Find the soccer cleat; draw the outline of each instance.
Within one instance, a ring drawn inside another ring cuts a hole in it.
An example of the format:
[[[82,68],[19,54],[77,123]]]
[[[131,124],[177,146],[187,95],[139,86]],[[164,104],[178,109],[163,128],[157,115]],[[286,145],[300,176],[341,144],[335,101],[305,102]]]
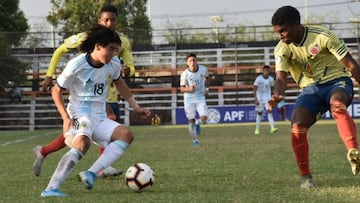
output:
[[[302,176],[301,181],[301,186],[300,184],[301,189],[310,189],[315,187],[315,184],[313,178],[311,174],[304,176]]]
[[[105,169],[100,171],[99,173],[98,171],[97,177],[100,178],[113,177],[121,175],[123,172],[122,170],[114,168],[115,167],[110,166]]]
[[[351,166],[352,173],[355,175],[360,173],[360,153],[358,149],[352,148],[353,149],[349,149],[347,154],[347,158]]]
[[[273,129],[272,127],[270,133],[271,131],[271,134],[277,133],[275,132],[278,132],[278,128],[273,127]]]
[[[62,192],[61,192],[57,189],[54,189],[50,190],[45,190],[41,192],[41,197],[54,197],[52,196],[61,197],[65,197],[69,195],[67,194],[66,194]]]
[[[193,141],[193,144],[195,147],[200,146],[200,142],[198,140],[194,140],[196,141]]]
[[[35,160],[33,165],[33,169],[35,176],[39,176],[41,172],[41,170],[42,164],[44,160],[44,156],[41,153],[41,151],[42,147],[40,146],[36,146],[35,148],[34,146],[33,152],[34,150]]]
[[[259,135],[260,134],[260,130],[257,128],[256,128],[254,133],[255,135]]]
[[[201,129],[199,120],[196,120],[195,125],[196,134],[199,135],[201,134]]]
[[[86,188],[90,190],[92,189],[96,178],[96,174],[90,171],[83,171],[79,173],[80,178],[83,183],[85,184]]]

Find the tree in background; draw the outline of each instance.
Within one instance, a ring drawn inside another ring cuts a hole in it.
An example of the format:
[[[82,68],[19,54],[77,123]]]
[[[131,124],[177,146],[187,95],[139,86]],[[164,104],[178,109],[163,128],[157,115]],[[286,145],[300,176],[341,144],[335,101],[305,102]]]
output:
[[[29,67],[29,65],[25,64],[10,56],[10,50],[13,46],[17,46],[21,43],[22,39],[26,37],[26,32],[29,27],[27,21],[23,12],[19,8],[19,0],[1,0],[0,3],[0,68],[0,90],[4,90],[4,88],[8,86],[9,81],[14,82],[18,84],[23,84],[26,80],[26,71]]]
[[[118,8],[119,16],[118,26],[119,30],[128,36],[135,43],[146,43],[151,44],[151,26],[149,18],[145,13],[147,0],[95,0],[91,1],[87,0],[51,0],[52,7],[52,14],[48,15],[47,18],[48,22],[55,27],[59,27],[64,34],[64,38],[75,33],[82,32],[97,23],[99,13],[102,6],[109,4],[111,4]]]

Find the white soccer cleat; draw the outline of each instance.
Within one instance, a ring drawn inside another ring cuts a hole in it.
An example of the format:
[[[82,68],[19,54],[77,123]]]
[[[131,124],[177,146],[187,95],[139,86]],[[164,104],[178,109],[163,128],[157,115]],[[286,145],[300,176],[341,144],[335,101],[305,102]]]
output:
[[[105,169],[101,171],[97,174],[97,177],[100,178],[112,177],[121,175],[123,172],[122,170],[114,168],[115,167],[110,166]]]
[[[358,149],[352,148],[354,149],[349,149],[347,154],[347,158],[351,166],[351,168],[353,175],[356,175],[360,173],[360,153]]]
[[[44,156],[41,153],[42,146],[36,146],[35,148],[34,146],[33,152],[34,150],[35,160],[33,165],[33,169],[35,176],[39,176],[41,172],[41,170],[42,164],[44,160]]]

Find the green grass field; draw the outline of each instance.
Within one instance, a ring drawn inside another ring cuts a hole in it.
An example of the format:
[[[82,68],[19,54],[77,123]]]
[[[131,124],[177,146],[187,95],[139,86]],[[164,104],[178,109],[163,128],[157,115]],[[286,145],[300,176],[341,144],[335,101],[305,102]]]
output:
[[[88,153],[76,167],[74,171],[61,187],[61,191],[71,195],[64,198],[57,197],[45,198],[40,197],[40,193],[46,186],[59,159],[68,149],[64,149],[48,156],[44,163],[41,177],[35,177],[32,172],[33,156],[32,148],[36,145],[44,145],[59,133],[60,129],[53,130],[23,131],[6,131],[0,132],[0,155],[1,159],[0,176],[0,203],[28,202],[145,202],[299,202],[360,202],[360,176],[353,176],[346,158],[346,150],[338,135],[335,123],[331,121],[321,121],[314,126],[309,133],[312,172],[316,182],[316,189],[309,191],[299,189],[300,179],[290,144],[289,123],[278,123],[279,131],[276,135],[269,135],[269,127],[267,123],[263,123],[262,128],[263,133],[259,136],[253,135],[254,124],[243,124],[211,125],[203,126],[200,138],[201,147],[193,147],[187,126],[134,126],[132,129],[136,137],[135,141],[126,153],[113,166],[125,170],[134,162],[144,162],[151,166],[155,172],[156,178],[154,186],[150,190],[137,194],[126,187],[123,176],[106,179],[98,179],[92,191],[86,190],[77,177],[78,172],[85,170],[94,162],[98,155],[98,148],[94,144]]]

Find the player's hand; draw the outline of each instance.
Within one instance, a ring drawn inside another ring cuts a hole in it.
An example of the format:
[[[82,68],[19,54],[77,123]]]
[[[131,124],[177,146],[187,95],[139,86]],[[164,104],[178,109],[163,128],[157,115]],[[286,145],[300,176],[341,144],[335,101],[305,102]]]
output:
[[[129,67],[125,65],[124,64],[122,71],[122,76],[124,77],[128,77],[130,74],[130,67]]]
[[[278,104],[278,103],[284,100],[284,96],[280,95],[273,95],[271,99],[267,102],[270,108],[272,109],[270,109],[271,111],[274,106],[275,108]]]
[[[43,92],[47,92],[51,90],[52,85],[53,81],[53,78],[51,77],[45,77],[45,78],[42,84],[42,88]]]
[[[137,107],[139,108],[135,108],[134,110],[140,117],[141,118],[145,119],[150,117],[151,115],[151,111],[147,109],[142,107]]]

